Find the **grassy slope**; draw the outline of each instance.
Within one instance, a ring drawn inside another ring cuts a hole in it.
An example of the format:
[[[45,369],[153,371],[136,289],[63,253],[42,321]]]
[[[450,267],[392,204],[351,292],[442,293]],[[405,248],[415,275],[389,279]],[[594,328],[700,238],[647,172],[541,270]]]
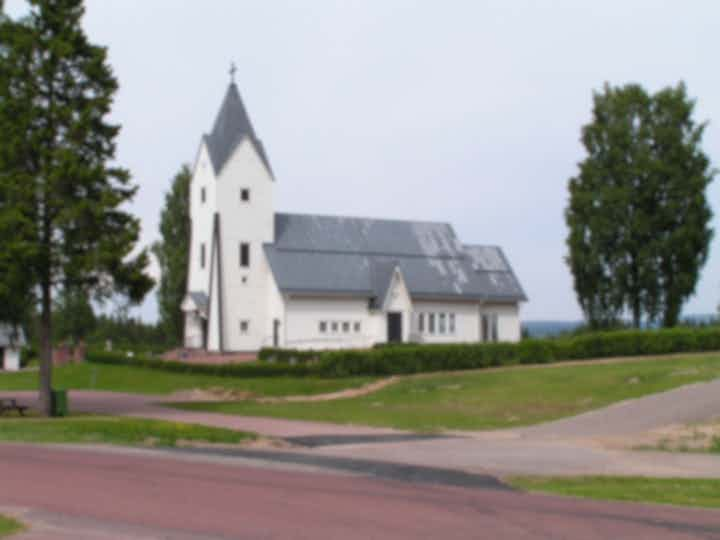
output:
[[[263,404],[251,402],[182,404],[182,408],[220,412],[394,427],[413,430],[476,429],[499,428],[531,424],[576,414],[621,400],[663,391],[692,382],[709,380],[720,376],[720,355],[682,359],[664,359],[623,363],[513,369],[443,374],[407,378],[378,392],[363,397],[325,402],[278,404]]]
[[[124,366],[80,364],[60,367],[54,370],[54,385],[59,388],[100,390],[152,394],[167,394],[177,390],[217,387],[247,392],[257,395],[269,396],[317,394],[361,386],[374,379],[367,377],[356,377],[343,379],[295,378],[290,377],[244,378],[172,373]],[[14,373],[0,373],[0,390],[34,390],[38,388],[37,372],[18,372]]]
[[[23,528],[22,524],[13,519],[0,515],[0,537],[4,537],[14,533],[20,532]]]
[[[654,503],[720,508],[720,479],[669,479],[630,477],[516,477],[505,480],[512,485],[526,490],[597,499]]]
[[[42,443],[98,443],[124,445],[174,446],[180,441],[191,441],[215,443],[236,444],[255,437],[251,434],[225,429],[163,421],[128,418],[102,417],[72,417],[63,419],[0,419],[0,441]]]

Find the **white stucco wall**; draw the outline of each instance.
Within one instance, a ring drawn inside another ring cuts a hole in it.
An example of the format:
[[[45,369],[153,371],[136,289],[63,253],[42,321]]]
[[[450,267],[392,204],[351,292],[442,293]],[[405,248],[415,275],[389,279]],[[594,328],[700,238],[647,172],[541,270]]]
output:
[[[424,343],[442,343],[475,342],[479,341],[480,332],[479,319],[479,309],[477,303],[461,302],[415,301],[413,308],[413,341]],[[440,334],[437,330],[434,334],[428,333],[428,313],[436,313],[436,326],[438,313],[455,313],[455,333]],[[422,334],[417,331],[417,317],[418,313],[425,313],[425,330]]]
[[[377,336],[385,328],[380,324],[383,319],[379,315],[369,313],[367,300],[354,298],[319,298],[291,297],[285,303],[285,325],[286,347],[305,349],[354,348],[368,347],[377,341]],[[328,322],[328,327],[325,333],[321,333],[319,325],[321,321]],[[350,323],[350,332],[342,332],[342,322]],[[360,322],[360,332],[354,332],[354,322]],[[339,324],[337,331],[332,331],[332,322]]]
[[[274,241],[274,208],[273,199],[274,183],[252,143],[245,139],[235,150],[221,171],[216,185],[217,205],[221,223],[222,260],[223,268],[223,292],[224,350],[229,351],[253,351],[271,343],[273,333],[268,331],[268,315],[269,282],[270,270],[264,255],[262,245]],[[246,268],[240,266],[240,243],[249,243],[250,265]],[[250,189],[250,201],[241,201],[241,189]],[[248,332],[241,333],[241,321],[248,321]]]
[[[10,347],[4,349],[4,357],[3,366],[4,370],[9,371],[16,371],[20,369],[20,350],[16,348],[8,348]]]
[[[278,334],[278,347],[284,347],[286,340],[285,300],[279,289],[272,273],[268,271],[267,286],[268,299],[267,318],[265,325],[265,333],[268,337],[263,346],[273,346],[274,321],[278,320],[280,325]]]
[[[200,147],[193,172],[190,189],[191,241],[189,261],[188,290],[208,293],[212,228],[213,224],[213,217],[216,209],[215,176],[206,146],[204,142]],[[200,245],[205,243],[206,257],[206,263],[204,268],[201,267],[200,252]],[[202,187],[206,189],[205,202],[201,200]]]
[[[516,342],[521,340],[521,327],[519,309],[518,304],[484,304],[481,308],[481,313],[494,313],[498,315],[498,341]]]

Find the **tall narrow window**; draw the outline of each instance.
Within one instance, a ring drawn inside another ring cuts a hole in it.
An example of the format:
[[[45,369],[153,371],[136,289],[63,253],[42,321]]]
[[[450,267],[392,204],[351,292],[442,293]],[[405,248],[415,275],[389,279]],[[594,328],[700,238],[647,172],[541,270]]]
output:
[[[201,199],[201,203],[205,203],[206,199],[206,189],[205,187],[201,187],[200,197]]]
[[[499,340],[498,323],[498,315],[490,313],[482,315],[481,324],[481,329],[482,341],[487,342],[496,342]]]
[[[243,334],[247,334],[249,331],[249,321],[247,320],[241,320],[240,323],[240,333]]]
[[[447,329],[446,324],[446,313],[439,313],[438,315],[439,329],[439,333],[441,334],[445,334]]]
[[[205,244],[201,242],[200,249],[200,264],[201,268],[205,269],[206,257],[206,253]]]
[[[429,313],[428,316],[428,330],[430,334],[434,334],[435,332],[435,313]]]
[[[425,314],[421,311],[418,315],[418,330],[421,334],[425,331]]]
[[[491,317],[491,337],[493,342],[497,342],[499,340],[498,331],[498,315],[496,314],[492,314]]]
[[[240,200],[243,202],[249,202],[250,200],[250,190],[247,188],[241,188],[240,193]]]
[[[239,255],[240,259],[240,267],[250,267],[250,247],[249,243],[240,243]]]
[[[456,330],[455,325],[455,313],[450,313],[449,316],[449,324],[448,322],[449,329],[449,333],[454,335]]]
[[[327,331],[327,322],[325,321],[320,321],[319,324],[319,332],[322,333],[326,333]]]

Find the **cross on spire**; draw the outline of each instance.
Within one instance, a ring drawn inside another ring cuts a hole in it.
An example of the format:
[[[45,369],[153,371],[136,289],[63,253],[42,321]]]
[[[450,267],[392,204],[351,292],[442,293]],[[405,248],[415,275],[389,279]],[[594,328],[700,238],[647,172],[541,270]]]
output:
[[[237,68],[235,63],[233,62],[231,62],[231,66],[229,71],[231,79],[231,83],[234,83],[235,81],[235,75],[237,71]]]

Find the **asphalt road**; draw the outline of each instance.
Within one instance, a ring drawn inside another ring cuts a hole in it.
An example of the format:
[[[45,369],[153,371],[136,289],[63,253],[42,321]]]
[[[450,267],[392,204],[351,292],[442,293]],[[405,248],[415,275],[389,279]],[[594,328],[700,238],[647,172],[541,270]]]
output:
[[[668,507],[598,502],[522,494],[496,486],[468,488],[380,479],[354,475],[287,470],[250,465],[246,459],[238,464],[195,456],[191,459],[163,453],[63,449],[28,445],[0,445],[0,509],[12,508],[37,524],[34,530],[17,540],[57,538],[143,538],[252,538],[329,538],[336,539],[403,538],[579,539],[632,538],[673,539],[720,538],[720,512]]]

